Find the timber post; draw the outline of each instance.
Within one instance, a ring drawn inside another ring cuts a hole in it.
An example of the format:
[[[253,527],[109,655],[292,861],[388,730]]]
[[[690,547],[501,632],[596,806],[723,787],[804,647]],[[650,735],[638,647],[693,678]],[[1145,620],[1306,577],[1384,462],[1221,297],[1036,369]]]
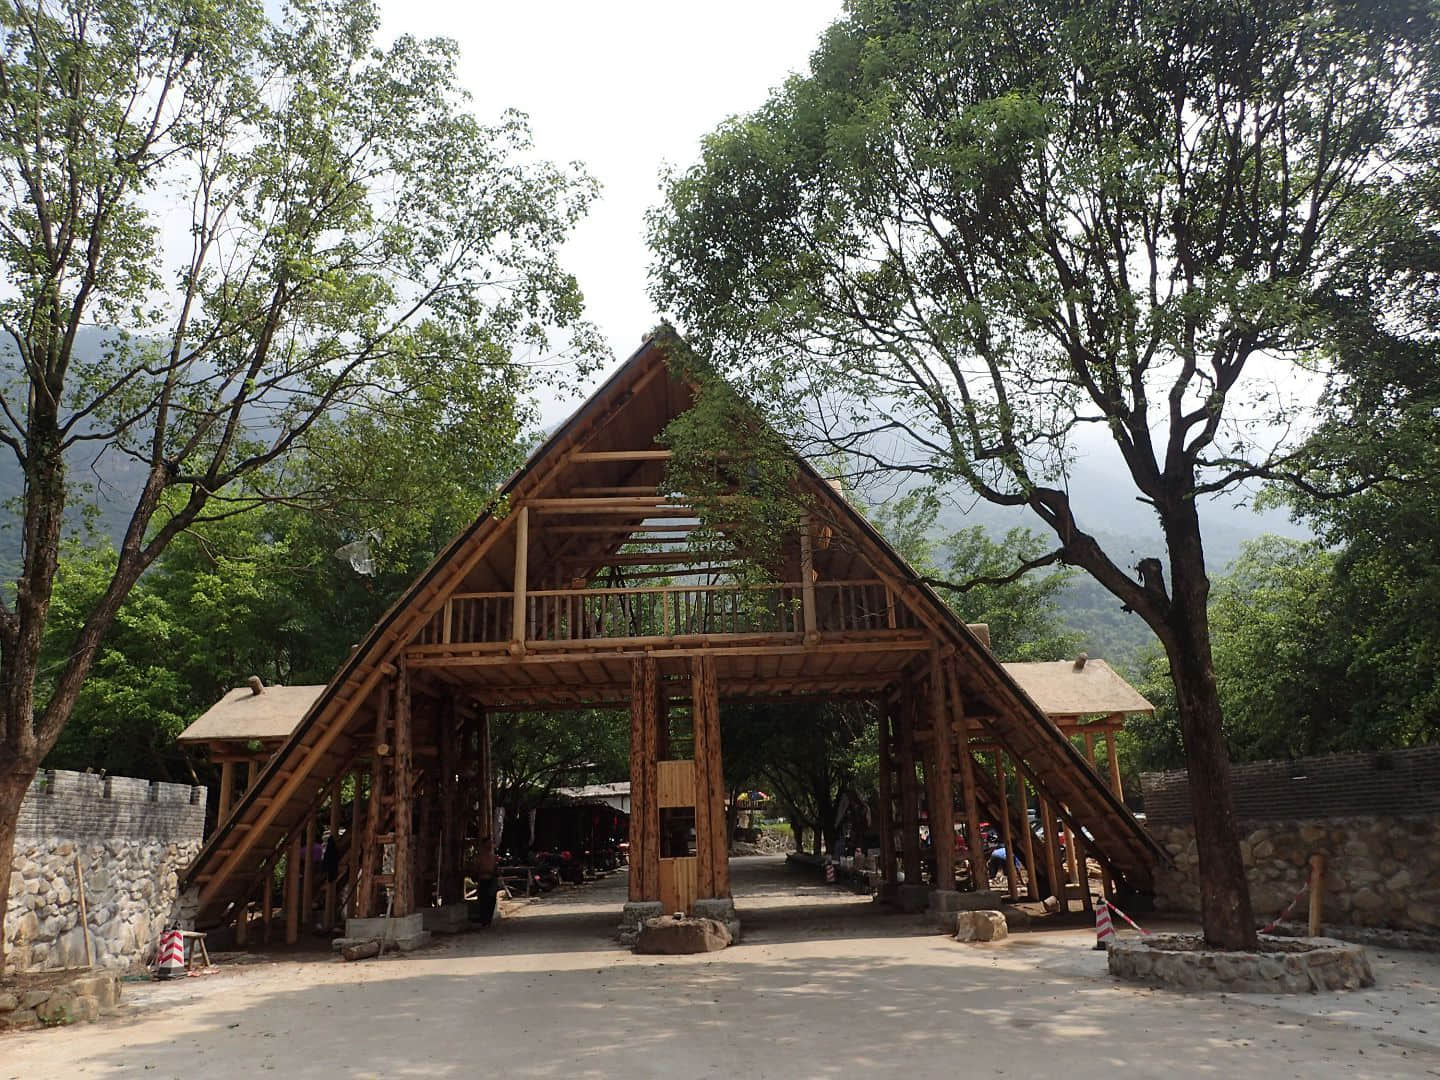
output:
[[[724,798],[723,766],[721,745],[718,688],[714,658],[707,655],[692,657],[692,721],[694,741],[696,842],[697,848],[697,896],[704,898],[726,898],[730,896]]]
[[[1029,801],[1027,787],[1027,780],[1017,762],[1016,779],[1021,820],[1024,824],[1023,847],[1028,901],[1035,902],[1042,900],[1038,881],[1037,866],[1034,848],[1034,832],[1029,819]]]
[[[216,819],[217,825],[225,820],[228,816],[233,803],[235,772],[235,762],[227,759],[221,763],[221,770]]]
[[[931,803],[929,810],[931,841],[935,865],[934,888],[945,891],[956,890],[955,875],[954,788],[951,756],[953,739],[947,719],[946,700],[946,684],[942,660],[938,648],[930,651],[929,705],[932,736],[926,768],[934,767],[934,782],[930,785]]]
[[[820,640],[817,620],[815,590],[815,576],[813,558],[812,523],[808,514],[801,518],[799,533],[801,589],[804,642],[808,645],[817,645]]]
[[[412,781],[413,777],[412,707],[408,669],[403,657],[398,664],[394,685],[394,801],[393,916],[410,915],[414,908],[414,889],[412,853],[413,803]]]
[[[897,737],[899,773],[898,780],[901,808],[901,856],[906,884],[919,884],[922,879],[921,856],[919,838],[919,812],[915,770],[914,739],[914,715],[916,700],[912,685],[907,682],[905,696],[898,711],[901,727]]]
[[[972,866],[972,874],[977,889],[989,887],[983,841],[980,829],[976,797],[975,773],[970,744],[970,723],[965,709],[958,676],[953,664],[945,665],[944,670],[951,689],[955,734],[963,793],[967,836],[967,847]]]
[[[515,545],[510,653],[515,657],[523,656],[526,650],[527,624],[526,613],[527,601],[529,527],[529,506],[521,505],[515,514]]]
[[[659,901],[659,815],[657,799],[657,753],[659,681],[658,664],[653,656],[648,654],[631,662],[631,729],[630,750],[631,788],[629,901]]]
[[[1001,837],[1006,853],[1005,864],[1006,868],[1008,896],[1013,903],[1018,899],[1018,888],[1012,819],[1009,805],[1006,760],[1005,752],[997,747],[994,753],[996,768],[996,780],[999,803]],[[1019,781],[1023,789],[1023,778]]]
[[[895,722],[895,707],[891,701],[882,701],[879,709],[878,734],[879,788],[878,824],[880,836],[880,855],[882,879],[889,886],[897,883],[897,865],[895,844],[894,793],[893,727]]]

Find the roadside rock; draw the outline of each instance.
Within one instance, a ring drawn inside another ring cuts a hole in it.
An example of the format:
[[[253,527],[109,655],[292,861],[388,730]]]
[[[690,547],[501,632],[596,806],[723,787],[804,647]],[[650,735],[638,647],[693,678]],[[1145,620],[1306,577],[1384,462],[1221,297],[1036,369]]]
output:
[[[962,911],[957,916],[957,931],[955,937],[957,941],[967,942],[974,941],[983,942],[1005,939],[1008,935],[1008,928],[1005,916],[1002,912],[994,910]]]
[[[714,919],[677,915],[665,915],[645,921],[634,946],[636,954],[677,955],[717,951],[731,944],[731,936],[724,924]]]

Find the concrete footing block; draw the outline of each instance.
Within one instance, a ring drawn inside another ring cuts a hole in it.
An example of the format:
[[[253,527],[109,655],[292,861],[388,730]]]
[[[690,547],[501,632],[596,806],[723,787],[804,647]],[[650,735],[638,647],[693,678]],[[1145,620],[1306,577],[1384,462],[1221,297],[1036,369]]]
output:
[[[622,907],[621,920],[618,930],[620,944],[627,947],[634,945],[644,924],[647,919],[659,917],[665,913],[659,901],[629,901]]]
[[[467,931],[470,927],[468,906],[462,902],[427,908],[420,912],[424,929],[433,933],[455,934]]]
[[[921,913],[928,909],[931,890],[928,885],[901,883],[896,891],[896,905],[900,911],[909,914]]]
[[[693,904],[693,914],[697,917],[713,919],[725,925],[730,934],[732,944],[739,943],[741,936],[741,924],[732,898],[708,898],[696,899]]]
[[[428,944],[432,936],[425,926],[424,911],[405,916],[353,919],[347,919],[345,936],[332,940],[332,948],[338,952],[348,946],[372,940],[383,940],[385,953],[395,949],[408,952]]]

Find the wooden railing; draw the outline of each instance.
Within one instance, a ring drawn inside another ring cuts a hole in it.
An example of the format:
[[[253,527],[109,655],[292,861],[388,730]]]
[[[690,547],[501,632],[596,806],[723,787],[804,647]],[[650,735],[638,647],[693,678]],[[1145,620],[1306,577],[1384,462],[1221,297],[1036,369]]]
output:
[[[745,634],[804,635],[803,588],[798,582],[763,586],[700,585],[529,591],[525,597],[525,641],[573,641]],[[918,623],[880,581],[817,582],[814,588],[817,632],[824,634],[917,628]],[[455,594],[417,637],[416,644],[504,643],[511,640],[514,632],[514,597],[512,592]]]

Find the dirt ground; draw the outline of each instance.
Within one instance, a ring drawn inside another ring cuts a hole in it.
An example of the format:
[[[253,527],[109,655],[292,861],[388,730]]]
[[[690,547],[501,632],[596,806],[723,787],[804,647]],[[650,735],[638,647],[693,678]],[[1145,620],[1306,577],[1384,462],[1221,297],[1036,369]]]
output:
[[[922,918],[882,914],[867,899],[825,886],[771,856],[732,860],[734,889],[746,933],[743,943],[715,955],[640,958],[616,947],[612,938],[625,888],[624,874],[523,905],[489,931],[467,934],[405,957],[347,964],[327,958],[237,958],[215,975],[166,984],[126,984],[127,1015],[91,1025],[0,1037],[0,1077],[74,1076],[241,1077],[271,1071],[298,1077],[464,1077],[490,1074],[545,1077],[823,1077],[836,1075],[1146,1077],[1208,1076],[1233,1078],[1440,1076],[1440,958],[1371,950],[1380,984],[1374,991],[1284,998],[1180,994],[1120,986],[1105,977],[1103,955],[1092,951],[1093,933],[1083,929],[1018,934],[996,945],[961,945],[929,931]]]

